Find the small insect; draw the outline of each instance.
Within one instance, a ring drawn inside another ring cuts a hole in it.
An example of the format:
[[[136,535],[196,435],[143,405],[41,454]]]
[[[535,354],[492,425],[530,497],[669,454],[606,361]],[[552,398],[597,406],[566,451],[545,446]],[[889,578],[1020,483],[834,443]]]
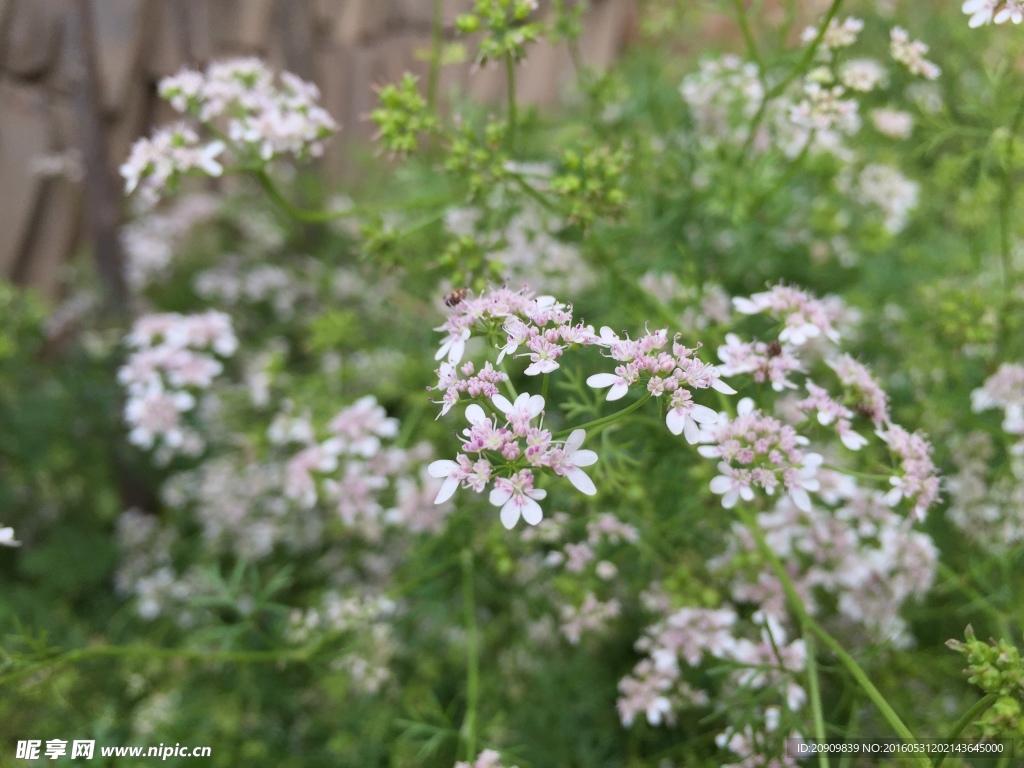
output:
[[[779,357],[782,353],[782,347],[779,341],[775,340],[768,344],[767,349],[767,354],[769,358]]]
[[[453,291],[446,295],[443,300],[445,305],[451,309],[461,303],[466,297],[468,293],[468,288],[464,287]]]

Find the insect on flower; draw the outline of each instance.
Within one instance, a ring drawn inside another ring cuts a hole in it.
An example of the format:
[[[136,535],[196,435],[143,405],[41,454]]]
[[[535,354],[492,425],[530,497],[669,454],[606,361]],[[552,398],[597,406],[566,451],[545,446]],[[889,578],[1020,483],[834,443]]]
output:
[[[443,300],[445,305],[450,308],[452,308],[460,304],[466,297],[468,293],[468,288],[465,287],[454,290],[446,295]]]

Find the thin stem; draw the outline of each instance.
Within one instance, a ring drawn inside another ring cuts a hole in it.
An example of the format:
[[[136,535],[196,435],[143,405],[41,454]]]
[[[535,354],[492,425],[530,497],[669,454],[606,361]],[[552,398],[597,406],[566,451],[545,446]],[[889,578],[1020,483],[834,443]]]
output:
[[[820,743],[824,742],[826,738],[819,683],[817,664],[815,639],[805,625],[803,635],[807,656],[807,674],[808,690],[811,706],[816,740]],[[829,768],[829,760],[826,752],[818,752],[819,768]]]
[[[505,361],[503,360],[498,366],[499,370],[506,375],[506,379],[505,383],[508,390],[513,401],[519,397],[516,389],[512,383],[511,378],[508,373]]]
[[[558,432],[552,437],[559,439],[566,437],[573,431],[577,429],[582,429],[593,432],[610,424],[635,411],[644,405],[651,397],[651,393],[647,392],[644,396],[626,408],[613,414]]]
[[[956,583],[957,587],[974,601],[982,606],[999,629],[1002,635],[1008,637],[1012,634],[1009,621],[1006,616],[991,603],[990,599],[979,590],[967,583],[964,575],[957,572],[944,562],[939,561],[938,570],[944,577]]]
[[[763,72],[762,63],[758,52],[757,45],[752,32],[744,3],[744,0],[733,0],[733,4],[736,9],[739,24],[748,52],[749,57],[757,64],[760,78],[763,77]]]
[[[740,152],[739,158],[741,162],[755,141],[758,130],[766,114],[768,104],[786,90],[792,82],[804,72],[813,60],[829,25],[841,6],[843,0],[833,0],[816,35],[795,67],[786,77],[772,88],[766,92],[751,123],[750,131]]]
[[[476,722],[479,692],[479,641],[475,613],[474,578],[473,558],[471,550],[467,548],[461,552],[463,605],[466,634],[467,669],[467,708],[461,732],[465,742],[467,760],[472,761],[476,758]]]
[[[441,62],[443,35],[443,0],[433,0],[432,31],[432,40],[427,88],[427,104],[428,110],[432,111],[436,109],[437,97],[437,92]]]
[[[999,693],[989,693],[965,711],[954,725],[948,738],[949,742],[958,739],[965,728],[993,705],[999,698]],[[942,764],[945,757],[945,753],[940,753],[937,758],[933,763],[933,768],[939,768]]]
[[[784,187],[800,168],[808,155],[812,145],[816,136],[816,131],[812,130],[809,134],[807,139],[797,156],[791,161],[782,175],[776,183],[766,192],[758,196],[754,202],[754,207],[758,207],[773,196]]]
[[[561,209],[540,192],[524,178],[521,174],[510,172],[508,175],[526,194],[547,210],[560,216],[564,215]]]
[[[755,518],[747,511],[738,507],[738,511],[742,521],[751,533],[779,580],[791,609],[796,615],[802,627],[812,633],[833,652],[897,734],[908,743],[915,743],[916,739],[885,698],[874,685],[857,662],[807,611],[784,566],[775,553],[769,546]],[[916,761],[925,768],[931,768],[930,760],[921,754]]]
[[[508,99],[508,132],[506,138],[506,145],[507,149],[511,154],[514,150],[516,136],[517,118],[516,89],[515,74],[515,62],[511,52],[505,52],[505,58]]]
[[[264,169],[260,168],[253,172],[258,181],[274,202],[294,218],[305,223],[322,223],[354,215],[352,210],[337,211],[317,210],[310,210],[298,208],[285,198]]]

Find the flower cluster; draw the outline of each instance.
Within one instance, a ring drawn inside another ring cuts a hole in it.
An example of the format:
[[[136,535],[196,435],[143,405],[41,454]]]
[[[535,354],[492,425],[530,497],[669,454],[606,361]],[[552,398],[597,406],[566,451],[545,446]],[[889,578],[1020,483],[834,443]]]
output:
[[[928,534],[910,529],[905,519],[890,508],[879,493],[862,489],[848,477],[822,472],[823,496],[834,506],[819,504],[803,511],[784,498],[771,511],[758,514],[757,523],[774,553],[790,566],[789,571],[796,590],[810,614],[843,625],[845,633],[860,637],[864,643],[888,641],[904,647],[912,640],[900,614],[906,602],[921,597],[932,587],[939,553]],[[763,565],[733,574],[732,597],[736,602],[757,604],[766,613],[782,618],[787,614],[784,592],[775,575]],[[737,523],[729,549],[710,564],[715,571],[727,573],[744,560],[737,550],[753,554],[758,547],[749,532]],[[832,620],[825,611],[833,604],[837,613]]]
[[[578,645],[584,632],[592,632],[606,626],[609,621],[618,617],[621,613],[621,604],[617,599],[601,602],[593,592],[588,592],[579,606],[566,605],[561,607],[561,631],[569,643],[573,645]]]
[[[158,212],[152,211],[123,227],[119,236],[126,258],[126,275],[128,283],[134,290],[139,291],[166,276],[172,263],[175,249],[195,226],[211,219],[218,213],[221,203],[214,195],[200,193],[184,195],[165,211]]]
[[[15,547],[20,546],[21,543],[14,538],[15,533],[12,527],[2,527],[0,530],[0,546]]]
[[[432,510],[428,497],[437,492],[437,484],[418,471],[432,453],[429,445],[423,444],[406,450],[384,444],[398,436],[399,422],[388,415],[371,394],[340,410],[327,426],[328,438],[317,440],[312,426],[305,418],[276,420],[271,427],[271,439],[279,444],[300,444],[305,446],[288,460],[284,468],[284,495],[307,508],[324,501],[335,509],[337,517],[343,524],[370,539],[380,539],[383,526],[400,526],[414,533],[437,530],[445,515]],[[389,505],[386,499],[393,495],[393,502]]]
[[[522,354],[529,355],[531,365],[526,372],[530,376],[550,372],[559,368],[558,359],[570,344],[590,343],[594,339],[593,328],[572,324],[572,309],[550,296],[534,297],[533,293],[525,290],[515,291],[504,288],[488,290],[479,297],[466,296],[455,303],[447,321],[435,330],[448,333],[435,356],[436,361],[446,357],[449,365],[457,365],[462,359],[474,328],[478,328],[485,333],[503,329],[508,338],[497,359],[499,364],[506,355],[514,355],[521,345],[531,350]]]
[[[876,207],[881,210],[885,227],[892,233],[896,234],[904,229],[910,214],[918,205],[919,185],[905,176],[894,167],[878,163],[873,163],[866,166],[859,175],[853,190],[854,196],[860,203]]]
[[[834,305],[815,298],[806,292],[794,287],[781,284],[773,287],[767,291],[754,294],[749,297],[737,297],[732,300],[737,311],[749,315],[766,313],[774,319],[783,322],[785,327],[778,336],[779,342],[788,343],[798,347],[813,339],[822,336],[833,342],[838,342],[841,338],[835,323],[839,317],[838,308]]]
[[[1024,2],[1020,0],[965,0],[962,6],[962,12],[970,16],[968,24],[970,28],[975,28],[992,23],[1001,24],[1010,21],[1015,24],[1020,24],[1024,19]]]
[[[875,59],[861,58],[859,59],[852,59],[844,63],[840,69],[839,74],[840,82],[849,89],[860,92],[868,92],[885,83],[887,76],[886,69]]]
[[[810,509],[809,491],[816,491],[819,487],[817,472],[822,460],[821,455],[803,450],[809,441],[789,426],[755,409],[753,400],[745,398],[738,403],[736,419],[729,419],[726,414],[720,414],[716,423],[702,431],[700,452],[704,457],[721,459],[717,467],[721,473],[712,480],[710,486],[713,493],[722,496],[722,506],[731,509],[739,500],[750,501],[754,498],[753,488],[759,487],[772,496],[780,484],[799,509]]]
[[[571,484],[584,494],[595,495],[596,487],[582,468],[594,464],[598,457],[593,451],[581,448],[586,435],[583,429],[574,430],[565,441],[556,440],[543,425],[545,400],[542,396],[522,393],[513,404],[500,394],[492,398],[493,407],[505,417],[501,426],[497,417],[488,417],[481,406],[474,403],[467,407],[466,414],[471,426],[463,431],[465,442],[454,460],[436,460],[427,468],[430,476],[444,480],[434,503],[440,504],[449,499],[460,486],[480,493],[491,483],[489,503],[501,508],[500,517],[505,528],[514,528],[521,516],[529,525],[537,525],[544,515],[538,502],[546,497],[547,491],[535,487],[534,470],[545,470],[569,480]]]
[[[823,132],[835,130],[847,134],[856,133],[860,127],[860,120],[858,114],[858,102],[852,99],[844,99],[845,89],[839,85],[827,87],[815,82],[809,82],[804,87],[804,98],[790,108],[789,117],[797,125],[810,130]]]
[[[859,34],[863,29],[865,23],[860,19],[853,17],[848,17],[841,22],[835,19],[831,20],[822,37],[821,44],[827,48],[833,50],[852,46],[856,41]],[[812,42],[817,36],[820,30],[816,27],[812,26],[804,29],[801,35],[801,40],[805,43]]]
[[[757,65],[751,62],[745,62],[735,55],[727,55],[720,58],[706,58],[701,61],[697,72],[687,76],[680,86],[681,94],[695,120],[697,132],[702,142],[710,143],[742,144],[746,137],[745,126],[753,117],[764,98],[764,88]],[[759,149],[768,142],[766,137]]]
[[[152,137],[137,140],[121,170],[129,194],[138,187],[145,202],[154,204],[168,187],[176,186],[182,175],[195,171],[211,176],[220,176],[225,168],[218,158],[229,149],[242,164],[264,164],[282,155],[300,158],[322,155],[324,140],[338,128],[331,116],[317,104],[319,92],[316,86],[286,72],[281,75],[279,86],[275,83],[273,73],[258,59],[244,58],[213,62],[204,73],[187,69],[160,81],[159,92],[175,111],[191,117],[218,138],[203,140],[194,126],[186,123],[156,131]]]
[[[736,666],[727,676],[727,686],[736,689],[780,691],[789,710],[800,710],[806,701],[806,693],[796,679],[806,666],[807,655],[803,640],[788,641],[786,630],[776,618],[760,612],[753,614],[749,628],[732,606],[713,609],[687,607],[676,609],[666,606],[657,606],[662,617],[648,628],[636,644],[636,649],[645,655],[630,674],[620,681],[617,708],[623,724],[628,727],[643,713],[650,725],[674,724],[676,710],[685,705],[700,706],[709,701],[706,693],[689,685],[683,678],[683,665],[695,667],[708,658]],[[745,636],[750,629],[757,640]]]
[[[118,379],[127,388],[128,398],[123,415],[131,430],[129,438],[133,444],[149,450],[159,440],[165,461],[179,451],[192,456],[204,450],[202,437],[182,424],[182,414],[193,409],[197,403],[191,391],[207,389],[224,368],[218,358],[231,357],[239,344],[233,332],[230,317],[220,312],[210,311],[198,315],[183,315],[175,313],[147,315],[137,320],[126,341],[134,350],[118,374]]]
[[[913,116],[907,111],[883,108],[872,110],[871,115],[872,124],[879,133],[894,139],[908,139],[912,134],[914,122]],[[903,227],[888,226],[891,230],[897,231]],[[862,184],[865,182],[862,176]]]
[[[1021,441],[1013,450],[1017,453],[1024,453],[1024,366],[1017,364],[1002,364],[995,374],[988,378],[982,387],[973,391],[971,395],[972,409],[975,413],[987,410],[998,409],[1003,411],[1002,429],[1009,434],[1021,437]]]
[[[363,694],[376,695],[393,676],[388,666],[396,649],[396,642],[390,620],[398,607],[388,598],[376,596],[343,596],[332,589],[323,595],[318,606],[305,609],[293,609],[289,616],[289,623],[286,633],[292,643],[301,644],[326,635],[349,634],[346,653],[335,660],[331,666],[346,673],[354,688]]]
[[[938,471],[931,458],[932,444],[920,433],[910,433],[898,425],[890,424],[883,430],[879,430],[878,435],[886,444],[899,461],[901,474],[890,477],[891,490],[886,493],[885,500],[890,506],[894,506],[904,499],[913,504],[913,512],[919,520],[923,520],[926,512],[938,499],[940,481],[938,475]]]
[[[954,446],[953,454],[957,472],[948,479],[947,486],[950,498],[950,504],[947,514],[952,523],[968,538],[986,550],[1001,553],[1008,551],[1024,542],[1024,460],[1015,455],[1010,463],[1009,472],[1001,472],[993,478],[996,454],[992,438],[983,432],[973,432]]]
[[[892,28],[890,32],[890,52],[894,60],[904,64],[911,73],[925,78],[929,80],[935,80],[940,76],[941,70],[936,64],[924,58],[929,49],[927,45],[920,41],[911,41],[907,30],[897,26]]]
[[[845,353],[837,356],[828,362],[840,381],[847,395],[852,401],[857,412],[871,419],[877,427],[889,422],[889,413],[888,396],[872,375],[866,366]]]
[[[815,411],[818,422],[823,425],[833,425],[837,435],[846,447],[851,450],[858,450],[868,443],[867,439],[852,429],[852,420],[855,416],[854,412],[830,396],[827,390],[809,381],[805,383],[810,397],[799,402],[796,407],[805,412]]]
[[[218,158],[226,149],[225,143],[218,139],[201,142],[199,134],[193,127],[185,123],[180,123],[167,127],[157,129],[151,137],[139,139],[133,144],[128,158],[120,168],[120,172],[125,181],[125,193],[130,194],[138,187],[143,202],[149,205],[155,204],[166,190],[177,186],[182,176],[194,171],[213,177],[222,175],[224,168]]]
[[[768,382],[776,392],[796,388],[796,384],[790,380],[789,375],[804,370],[801,361],[795,356],[793,346],[788,343],[743,342],[735,333],[728,333],[725,338],[726,344],[718,348],[718,355],[723,363],[719,370],[724,377],[751,373],[756,383]]]
[[[713,424],[718,416],[713,410],[694,401],[691,389],[713,389],[724,394],[735,394],[735,390],[721,380],[719,371],[712,365],[703,362],[696,356],[700,348],[691,349],[675,341],[671,345],[671,352],[659,351],[669,345],[667,330],[649,331],[637,339],[621,338],[607,327],[602,327],[600,344],[608,349],[608,357],[620,363],[613,372],[592,375],[586,380],[589,386],[597,388],[610,388],[606,400],[613,401],[624,397],[632,384],[645,383],[649,394],[657,397],[668,396],[666,423],[670,431],[676,435],[683,434],[689,443],[696,444],[701,425]]]

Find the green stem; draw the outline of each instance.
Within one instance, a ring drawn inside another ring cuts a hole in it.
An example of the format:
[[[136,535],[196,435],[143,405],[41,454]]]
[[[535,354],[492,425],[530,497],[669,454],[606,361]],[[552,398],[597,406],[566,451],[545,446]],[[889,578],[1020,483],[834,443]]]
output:
[[[777,182],[766,192],[758,196],[753,203],[753,207],[758,208],[767,200],[771,198],[788,183],[803,164],[807,156],[816,136],[816,131],[812,129],[806,141],[798,155],[793,159]]]
[[[958,588],[975,602],[982,606],[999,629],[1002,635],[1008,637],[1012,634],[1009,621],[1006,616],[993,605],[989,598],[976,588],[967,583],[964,575],[953,570],[949,565],[941,561],[938,564],[938,571],[943,577],[955,582]]]
[[[610,424],[635,411],[644,405],[651,397],[651,393],[647,392],[644,396],[626,408],[613,414],[561,431],[552,436],[556,439],[561,439],[568,436],[573,431],[577,429],[582,429],[593,432]]]
[[[253,172],[260,184],[272,199],[276,203],[292,217],[305,223],[323,223],[354,215],[353,211],[349,210],[341,211],[311,210],[298,208],[284,197],[265,170],[261,168]]]
[[[799,595],[782,562],[769,546],[755,518],[744,509],[737,507],[742,522],[749,529],[762,553],[771,566],[783,589],[791,609],[796,615],[801,626],[817,637],[827,647],[832,651],[897,734],[908,743],[915,743],[916,739],[885,698],[874,685],[857,662],[807,611]],[[931,768],[930,760],[921,754],[916,761],[924,768]]]
[[[432,31],[432,40],[427,88],[427,104],[428,110],[432,111],[436,110],[437,92],[441,62],[443,35],[443,0],[433,0]]]
[[[766,92],[751,123],[750,131],[739,154],[739,160],[742,162],[756,138],[757,132],[766,114],[769,103],[784,92],[794,80],[804,72],[813,60],[829,25],[841,6],[842,0],[833,0],[816,35],[795,67],[786,77],[772,88]]]
[[[505,58],[508,98],[508,132],[506,138],[506,147],[509,153],[514,153],[516,135],[517,119],[516,87],[515,76],[515,62],[511,52],[505,52]]]
[[[476,758],[476,722],[479,692],[479,641],[475,613],[475,603],[473,578],[474,574],[472,552],[467,548],[461,552],[463,605],[466,634],[467,669],[467,694],[466,713],[462,728],[462,735],[465,742],[467,760],[471,762]]]
[[[815,737],[819,743],[823,743],[826,738],[819,683],[816,653],[816,645],[814,637],[804,626],[803,634],[807,655],[807,672],[808,692],[810,700],[814,725]],[[826,752],[818,752],[819,768],[829,768],[829,760]]]
[[[511,378],[508,372],[505,360],[503,360],[498,366],[499,370],[506,375],[506,379],[505,383],[510,394],[510,398],[513,402],[519,397],[516,389],[512,383]]]
[[[744,4],[744,0],[733,0],[733,4],[736,9],[739,25],[748,51],[748,55],[758,67],[759,77],[763,78],[764,74],[762,64],[749,22],[748,16]]]
[[[999,698],[998,693],[989,693],[978,701],[964,712],[954,725],[948,738],[949,741],[953,741],[959,738],[964,729],[994,704]],[[936,760],[933,763],[933,768],[939,768],[942,764],[945,757],[944,753],[938,755]]]
[[[178,659],[232,663],[269,663],[287,661],[308,661],[323,642],[318,641],[313,644],[296,649],[269,651],[215,651],[194,649],[158,648],[141,644],[134,644],[119,646],[102,645],[72,650],[51,658],[43,662],[23,668],[0,677],[0,687],[30,675],[64,664],[72,664],[96,658],[117,658],[138,657],[154,659]]]

